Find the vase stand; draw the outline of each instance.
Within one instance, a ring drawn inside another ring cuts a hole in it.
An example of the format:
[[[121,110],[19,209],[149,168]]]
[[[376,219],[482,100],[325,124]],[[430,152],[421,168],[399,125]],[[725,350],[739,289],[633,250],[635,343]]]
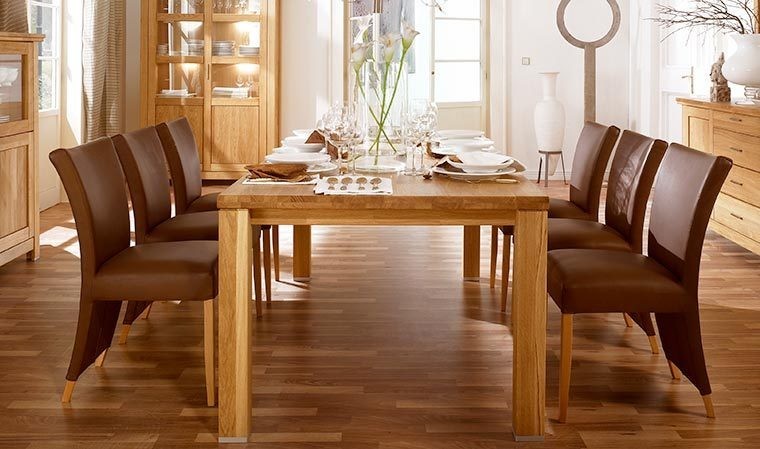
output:
[[[544,182],[545,187],[548,187],[549,169],[549,157],[553,155],[559,155],[561,163],[563,176],[563,181],[566,186],[567,184],[566,174],[564,160],[563,151],[545,151],[539,150],[540,157],[539,162],[538,176],[537,183],[540,184],[541,182],[541,177],[542,165],[545,171]]]

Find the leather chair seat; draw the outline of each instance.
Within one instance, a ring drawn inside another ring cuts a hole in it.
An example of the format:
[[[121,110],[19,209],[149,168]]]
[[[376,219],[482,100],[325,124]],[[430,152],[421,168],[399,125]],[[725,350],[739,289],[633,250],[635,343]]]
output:
[[[156,299],[206,300],[217,296],[218,282],[218,243],[214,241],[191,241],[187,242],[169,242],[139,245],[125,249],[102,265],[96,274],[93,282],[94,296],[100,300],[135,300]]]
[[[554,218],[548,221],[548,250],[569,249],[592,249],[622,251],[631,251],[630,245],[619,233],[610,227],[594,221],[572,219]]]
[[[145,243],[203,240],[218,241],[218,233],[219,217],[218,212],[200,212],[198,213],[178,215],[156,226],[145,238]]]
[[[550,198],[548,214],[549,218],[563,218],[583,220],[590,220],[597,221],[598,217],[593,217],[584,211],[574,203],[570,201],[553,198]]]
[[[647,312],[672,313],[683,312],[690,303],[693,307],[693,299],[689,297],[685,289],[668,270],[650,258],[636,253],[617,251],[578,249],[563,249],[549,252],[548,257],[548,292],[562,311],[569,314],[580,313]]]
[[[185,213],[209,212],[218,210],[217,205],[217,199],[220,193],[214,193],[210,194],[204,195],[198,198],[189,205]]]

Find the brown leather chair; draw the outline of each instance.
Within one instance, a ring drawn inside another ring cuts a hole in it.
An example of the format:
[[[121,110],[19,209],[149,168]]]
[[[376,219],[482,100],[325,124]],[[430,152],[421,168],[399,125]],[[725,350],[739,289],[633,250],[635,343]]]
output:
[[[69,198],[76,224],[81,252],[81,297],[76,335],[62,399],[63,403],[70,402],[75,384],[81,374],[92,364],[102,366],[111,343],[122,302],[126,300],[148,301],[154,299],[171,299],[187,301],[204,301],[204,354],[208,405],[215,403],[214,382],[214,331],[213,302],[218,290],[218,244],[214,241],[194,241],[147,244],[130,247],[130,225],[128,204],[121,167],[111,140],[104,138],[72,149],[59,149],[50,154],[50,159],[60,176]]]
[[[704,236],[715,201],[732,164],[729,159],[710,155],[672,143],[663,161],[654,193],[648,237],[648,256],[625,251],[582,249],[565,249],[550,251],[548,255],[548,292],[561,311],[560,409],[559,420],[565,422],[567,415],[571,361],[573,315],[580,313],[654,313],[663,347],[674,378],[680,378],[680,371],[696,386],[703,398],[708,416],[714,417],[710,384],[706,368],[701,338],[698,301],[699,269]]]
[[[606,126],[592,122],[586,122],[576,146],[571,176],[570,191],[570,201],[551,198],[548,212],[549,218],[568,218],[594,221],[598,221],[600,197],[605,171],[611,154],[620,134],[620,129],[614,126]],[[502,258],[502,282],[501,302],[502,312],[506,311],[508,280],[510,268],[511,241],[514,230],[512,226],[498,228],[493,226],[491,236],[490,287],[494,289],[496,276],[496,266],[498,255],[498,246],[499,228],[504,234],[504,250]]]
[[[642,253],[643,230],[648,201],[655,177],[667,148],[667,142],[650,138],[634,132],[626,130],[622,134],[615,151],[610,172],[605,205],[605,224],[590,220],[565,218],[550,218],[548,225],[548,250],[565,249],[602,249]],[[630,328],[632,319],[647,333],[653,354],[659,352],[654,325],[649,314],[639,315],[634,314],[631,318],[625,315],[626,323]]]
[[[175,120],[156,125],[156,129],[159,136],[168,165],[172,180],[175,202],[175,210],[178,215],[189,213],[211,211],[218,211],[217,204],[218,193],[202,195],[202,182],[197,144],[190,123],[186,117],[182,117]],[[264,250],[265,290],[267,300],[271,302],[271,266],[270,257],[274,258],[274,268],[275,280],[280,281],[279,244],[279,226],[262,226]]]

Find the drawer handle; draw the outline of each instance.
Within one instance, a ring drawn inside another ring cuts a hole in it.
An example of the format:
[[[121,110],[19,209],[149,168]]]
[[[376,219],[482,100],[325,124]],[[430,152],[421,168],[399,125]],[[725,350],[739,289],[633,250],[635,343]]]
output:
[[[740,153],[743,153],[743,150],[739,148],[733,147],[729,147],[730,150]]]
[[[730,213],[730,215],[740,220],[744,220],[744,218],[743,217],[738,215],[734,213]]]
[[[744,121],[743,120],[739,118],[735,117],[730,117],[729,120],[731,121],[740,123]]]
[[[742,183],[734,180],[730,180],[731,183],[741,187],[742,187],[745,185]]]

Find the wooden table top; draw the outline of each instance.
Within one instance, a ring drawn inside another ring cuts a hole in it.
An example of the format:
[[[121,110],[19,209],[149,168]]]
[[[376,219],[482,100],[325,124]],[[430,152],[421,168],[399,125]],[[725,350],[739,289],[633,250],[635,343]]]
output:
[[[331,196],[313,194],[314,185],[244,185],[242,178],[219,195],[218,203],[219,209],[258,209],[281,210],[306,209],[313,210],[413,210],[428,211],[432,210],[449,211],[484,210],[499,211],[534,210],[547,210],[549,202],[548,195],[534,183],[522,177],[514,177],[520,181],[516,184],[504,184],[493,182],[471,183],[459,181],[436,175],[432,180],[425,180],[419,176],[406,176],[400,175],[389,175],[393,180],[394,195],[339,195]]]

